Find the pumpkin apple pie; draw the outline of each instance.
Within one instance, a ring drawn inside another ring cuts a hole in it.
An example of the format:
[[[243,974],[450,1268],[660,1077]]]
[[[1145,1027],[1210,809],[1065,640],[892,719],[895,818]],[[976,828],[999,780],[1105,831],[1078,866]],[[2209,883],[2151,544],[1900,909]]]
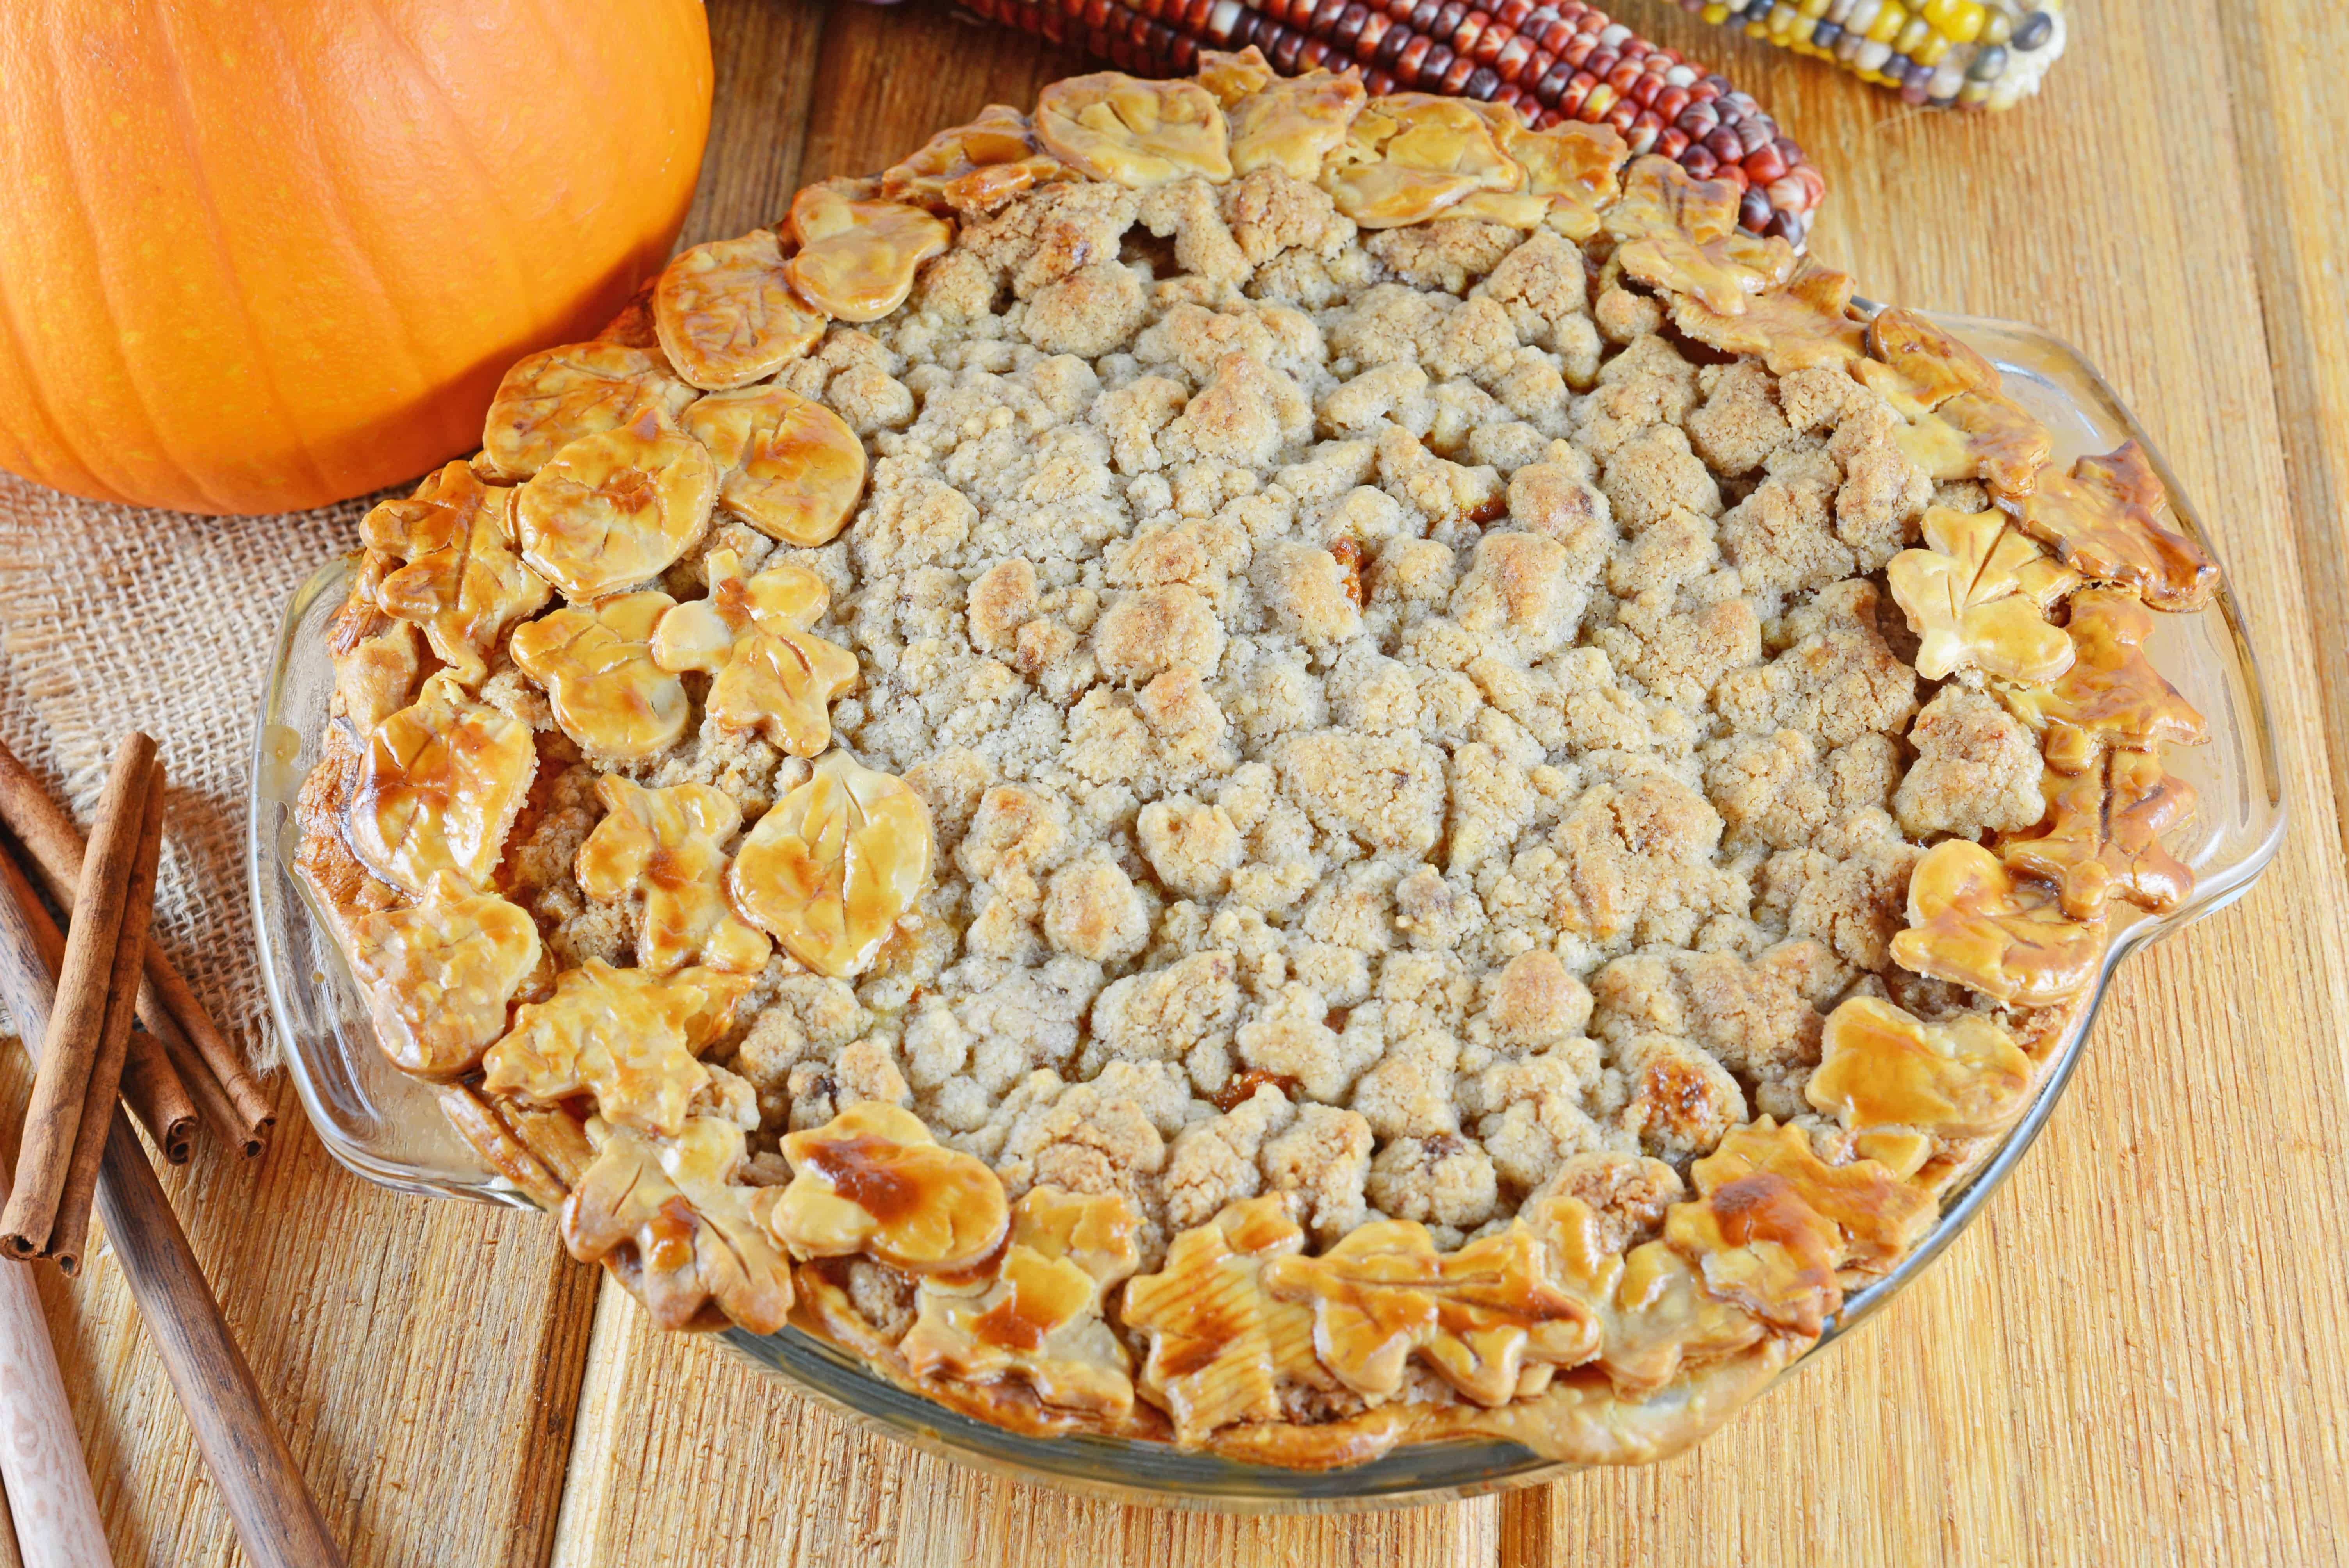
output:
[[[574,1255],[612,1268],[663,1326],[816,1333],[945,1406],[1029,1433],[1102,1432],[1304,1468],[1478,1433],[1583,1462],[1646,1460],[1692,1442],[1816,1341],[1852,1289],[1895,1266],[2026,1106],[2096,980],[2115,926],[2184,898],[2192,874],[2161,842],[2195,808],[2162,757],[2205,728],[2144,651],[2155,617],[2206,604],[2216,577],[2135,447],[2066,465],[1992,365],[1918,315],[1854,308],[1851,281],[1740,226],[1738,194],[1581,124],[1537,129],[1494,106],[1273,75],[1251,50],[1174,82],[1087,75],[947,132],[879,177],[812,185],[772,228],[687,251],[601,340],[532,356],[504,378],[477,455],[374,511],[334,639],[340,696],[303,803],[304,860],[395,1063],[427,1078],[488,1164],[553,1211]]]

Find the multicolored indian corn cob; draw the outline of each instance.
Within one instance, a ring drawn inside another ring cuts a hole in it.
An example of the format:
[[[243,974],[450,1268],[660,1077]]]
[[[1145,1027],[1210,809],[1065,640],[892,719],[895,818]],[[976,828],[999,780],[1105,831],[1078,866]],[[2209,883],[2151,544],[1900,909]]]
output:
[[[1413,89],[1512,105],[1538,129],[1568,120],[1611,125],[1636,152],[1661,152],[1700,179],[1729,181],[1742,191],[1741,226],[1802,244],[1826,190],[1824,178],[1754,100],[1702,65],[1650,43],[1593,6],[1569,0],[1493,0],[1489,11],[1462,0],[962,0],[978,15],[1059,42],[1075,43],[1138,75],[1182,75],[1195,70],[1200,48],[1237,50],[1253,44],[1283,73],[1324,69],[1359,76],[1371,95]]]
[[[2067,28],[2063,0],[1671,0],[1682,8],[1714,24],[1741,26],[1747,35],[1841,65],[1872,83],[1896,90],[1911,104],[1998,110],[2038,90],[2043,75],[2064,49]]]

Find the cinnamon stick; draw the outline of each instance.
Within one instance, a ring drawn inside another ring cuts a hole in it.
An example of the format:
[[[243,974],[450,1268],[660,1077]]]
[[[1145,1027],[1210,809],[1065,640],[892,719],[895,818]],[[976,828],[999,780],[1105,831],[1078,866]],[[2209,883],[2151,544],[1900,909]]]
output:
[[[250,1562],[261,1568],[339,1568],[343,1559],[267,1409],[174,1213],[126,1119],[111,1117],[95,1208],[160,1358],[187,1416],[202,1456]],[[13,897],[0,899],[0,995],[31,1042],[45,1031],[56,996],[33,933],[30,908]],[[0,1377],[0,1397],[13,1391],[14,1381]]]
[[[134,730],[118,746],[81,878],[84,894],[67,929],[66,950],[25,1123],[13,1193],[0,1215],[0,1253],[22,1260],[43,1253],[53,1231],[81,1125],[82,1109],[103,1030],[114,954],[132,870],[155,753],[153,738]]]
[[[59,1210],[45,1252],[67,1275],[78,1274],[85,1245],[98,1172],[127,1059],[141,966],[152,910],[160,848],[165,768],[160,760],[151,765],[126,903],[122,913],[109,972],[104,1024],[85,1096],[79,1129]]]
[[[181,975],[164,958],[150,939],[146,958],[146,975],[140,988],[140,1016],[160,1034],[159,1019],[175,1026],[222,1091],[224,1100],[233,1109],[233,1120],[225,1125],[248,1156],[259,1154],[275,1120],[274,1105],[237,1047],[223,1034]]]
[[[170,1014],[157,1007],[151,1014],[144,1004],[144,990],[138,1017],[167,1061],[192,1094],[205,1122],[248,1157],[257,1156],[265,1145],[265,1133],[274,1116],[255,1124],[231,1099]]]
[[[185,1083],[156,1035],[134,1031],[127,1056],[120,1093],[171,1164],[186,1164],[200,1111],[189,1087],[191,1082],[216,1096],[221,1092],[198,1062]],[[47,974],[53,978],[61,967],[66,940],[13,856],[0,849],[0,892],[25,911],[26,922]],[[233,1117],[223,1099],[221,1118]]]
[[[254,1075],[151,938],[146,954],[146,979],[140,990],[138,1016],[147,1028],[170,1047],[174,1025],[181,1050],[171,1053],[190,1088],[205,1108],[206,1119],[243,1144],[246,1154],[258,1154],[274,1120],[274,1108]],[[71,918],[85,847],[78,828],[22,761],[0,743],[0,817],[25,845],[48,893]],[[190,1064],[199,1062],[220,1088],[218,1096],[205,1093]],[[215,1114],[215,1105],[229,1108],[226,1115]]]

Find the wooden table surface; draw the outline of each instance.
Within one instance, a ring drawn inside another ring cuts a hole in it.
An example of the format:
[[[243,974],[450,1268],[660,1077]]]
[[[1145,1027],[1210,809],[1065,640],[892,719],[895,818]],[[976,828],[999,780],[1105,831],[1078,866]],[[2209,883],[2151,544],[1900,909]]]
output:
[[[208,1150],[168,1184],[327,1518],[356,1563],[411,1564],[1135,1564],[1964,1563],[2333,1563],[2349,1558],[2349,1282],[2339,1239],[2349,1227],[2349,970],[2342,822],[2349,799],[2349,33],[2327,0],[2073,0],[2076,41],[2041,99],[2006,117],[1938,117],[1642,0],[1624,0],[1625,19],[1730,70],[1809,149],[1833,186],[1814,248],[1878,298],[2038,322],[2079,346],[2137,411],[2202,508],[2244,603],[2280,725],[2292,827],[2280,861],[2248,899],[2124,967],[2071,1090],[2022,1170],[1932,1272],[1887,1312],[1686,1457],[1466,1503],[1346,1518],[1242,1519],[1110,1506],[979,1476],[847,1427],[698,1341],[652,1336],[629,1301],[565,1258],[543,1218],[380,1192],[335,1167],[281,1086],[282,1135],[255,1163]],[[804,180],[877,168],[989,100],[1023,104],[1080,57],[957,21],[928,0],[889,10],[805,0],[711,0],[718,113],[688,242],[768,222]],[[117,1271],[102,1258],[78,1284],[45,1273],[41,1289],[119,1561],[192,1568],[242,1560]],[[17,1057],[0,1055],[0,1105],[25,1091]]]

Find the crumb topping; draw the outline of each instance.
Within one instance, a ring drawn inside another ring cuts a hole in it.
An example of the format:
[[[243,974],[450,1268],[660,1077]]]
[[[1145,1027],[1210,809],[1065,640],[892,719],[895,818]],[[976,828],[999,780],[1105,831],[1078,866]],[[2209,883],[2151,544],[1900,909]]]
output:
[[[2035,749],[2002,711],[1919,714],[1916,676],[1885,642],[1873,570],[1915,539],[1931,485],[1892,439],[1880,405],[1811,385],[1830,372],[1697,364],[1657,322],[1605,351],[1582,253],[1557,234],[1472,221],[1358,232],[1271,160],[1230,183],[1044,184],[963,229],[898,313],[855,333],[875,400],[903,412],[866,435],[872,481],[837,543],[774,553],[832,584],[818,634],[855,655],[863,684],[832,708],[838,740],[866,765],[905,778],[928,808],[941,849],[915,941],[846,988],[854,1018],[815,1035],[754,999],[731,1060],[785,1121],[751,1134],[756,1148],[847,1101],[819,1082],[860,1047],[947,1144],[989,1161],[1016,1200],[1035,1183],[1131,1195],[1145,1218],[1142,1258],[1240,1197],[1296,1191],[1329,1236],[1371,1216],[1422,1220],[1446,1246],[1508,1217],[1578,1155],[1690,1160],[1758,1109],[1796,1115],[1828,1004],[1898,931],[1914,834],[2038,813]],[[663,783],[719,777],[708,748],[655,769]]]

